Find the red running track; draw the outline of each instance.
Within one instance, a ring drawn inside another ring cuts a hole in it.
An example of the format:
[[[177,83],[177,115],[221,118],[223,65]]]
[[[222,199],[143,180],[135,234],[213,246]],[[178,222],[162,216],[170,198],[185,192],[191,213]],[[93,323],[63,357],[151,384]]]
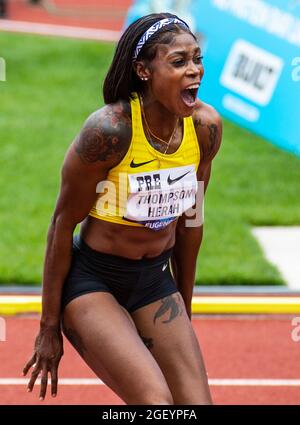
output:
[[[291,321],[292,317],[282,316],[237,316],[233,317],[219,316],[201,316],[193,318],[193,326],[201,345],[210,380],[218,379],[300,379],[300,367],[299,356],[300,342],[294,342],[291,337],[292,326]],[[0,342],[0,405],[23,404],[124,404],[106,385],[88,386],[77,385],[71,386],[61,385],[56,398],[47,397],[43,402],[38,401],[39,386],[30,394],[26,392],[26,385],[3,385],[3,378],[22,378],[21,373],[23,366],[32,354],[33,343],[39,326],[39,317],[14,317],[6,318],[6,342]],[[254,405],[263,404],[300,404],[300,386],[234,386],[212,385],[211,388],[214,404],[250,404]],[[60,365],[59,378],[95,378],[94,373],[90,371],[83,361],[65,339],[65,352]]]
[[[54,8],[46,9],[39,5],[32,5],[26,0],[8,0],[8,19],[23,21],[62,25],[80,26],[80,27],[104,29],[120,31],[122,27],[127,11],[133,0],[48,0],[47,3]]]

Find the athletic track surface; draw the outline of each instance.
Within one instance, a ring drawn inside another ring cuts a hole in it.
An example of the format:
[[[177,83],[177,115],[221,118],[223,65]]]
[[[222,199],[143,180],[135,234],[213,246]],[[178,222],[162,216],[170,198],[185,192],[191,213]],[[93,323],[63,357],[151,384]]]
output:
[[[300,404],[300,371],[299,353],[300,343],[292,340],[291,333],[293,329],[290,316],[257,316],[253,315],[231,316],[204,315],[194,316],[192,322],[201,346],[207,369],[214,403],[227,405],[240,404],[250,404],[254,405],[265,404],[277,405],[284,404]],[[61,361],[59,372],[59,383],[58,396],[54,399],[48,394],[43,402],[39,402],[39,384],[32,393],[25,392],[28,379],[21,376],[23,366],[32,355],[33,343],[39,327],[39,316],[6,317],[6,341],[0,342],[0,405],[59,404],[98,404],[102,405],[125,404],[113,392],[96,378],[66,339],[64,345],[65,353]]]
[[[127,11],[132,2],[131,0],[53,0],[45,1],[46,8],[35,5],[28,4],[27,0],[8,0],[8,18],[17,21],[22,21],[51,24],[76,26],[89,28],[113,30],[117,31],[121,30]]]
[[[250,404],[254,405],[265,404],[300,404],[300,370],[299,353],[300,343],[292,340],[292,316],[257,315],[223,316],[213,315],[193,316],[193,325],[200,343],[208,372],[214,404]],[[66,340],[64,346],[65,352],[59,368],[59,386],[57,398],[53,399],[48,395],[42,403],[38,399],[38,385],[30,395],[25,391],[28,379],[21,376],[22,368],[31,355],[34,341],[39,325],[39,315],[6,317],[6,341],[0,342],[0,405],[59,404],[100,404],[104,405],[125,404],[113,392],[98,380]],[[96,4],[98,9],[94,15],[89,15],[82,19],[77,16],[68,16],[64,13],[72,5],[82,5],[84,1],[68,0],[59,0],[49,2],[56,5],[57,9],[49,13],[40,7],[30,5],[24,0],[9,0],[9,19],[13,21],[33,22],[120,31],[128,8],[131,4],[131,0],[87,0],[90,12]],[[102,6],[100,14],[98,5]]]

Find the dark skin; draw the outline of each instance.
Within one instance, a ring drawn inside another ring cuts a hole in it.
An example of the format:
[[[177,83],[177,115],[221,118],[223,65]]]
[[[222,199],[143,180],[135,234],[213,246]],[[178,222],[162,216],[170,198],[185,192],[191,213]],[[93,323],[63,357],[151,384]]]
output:
[[[174,253],[172,259],[172,269],[177,286],[183,298],[188,316],[191,318],[191,304],[195,275],[197,255],[202,241],[203,225],[195,227],[186,227],[186,214],[182,216],[161,231],[155,232],[148,228],[119,225],[94,218],[88,215],[97,197],[96,188],[98,182],[106,179],[109,170],[119,164],[129,148],[132,134],[130,104],[121,100],[115,104],[107,105],[90,116],[67,152],[62,169],[62,178],[60,192],[52,219],[49,227],[43,277],[42,317],[33,355],[23,369],[24,376],[34,366],[27,390],[32,391],[37,377],[41,371],[41,379],[40,400],[45,398],[49,371],[51,379],[51,396],[57,395],[57,370],[63,351],[62,338],[60,328],[60,304],[62,287],[71,264],[72,240],[74,230],[77,224],[81,222],[81,236],[90,247],[98,251],[135,259],[146,257],[154,257],[174,246]],[[222,128],[220,117],[212,107],[198,100],[190,108],[183,103],[179,92],[189,85],[200,82],[204,73],[198,45],[190,34],[183,32],[174,37],[174,41],[168,45],[158,45],[157,54],[151,64],[141,60],[135,64],[136,73],[141,78],[147,78],[143,92],[145,113],[149,126],[156,135],[168,141],[178,117],[179,123],[167,153],[175,152],[182,141],[182,118],[192,115],[199,143],[201,159],[197,174],[198,181],[204,181],[205,191],[210,177],[212,160],[220,147]],[[164,152],[165,144],[153,139],[148,141],[158,150]],[[149,335],[141,335],[150,346],[152,342]],[[169,320],[172,320],[172,309],[170,309]],[[70,338],[75,338],[77,334],[73,332]]]

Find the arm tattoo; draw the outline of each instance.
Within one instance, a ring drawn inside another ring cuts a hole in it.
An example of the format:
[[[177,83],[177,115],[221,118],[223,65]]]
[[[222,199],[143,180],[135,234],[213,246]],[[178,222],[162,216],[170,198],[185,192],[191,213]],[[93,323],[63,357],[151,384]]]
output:
[[[208,129],[208,138],[207,143],[202,142],[202,140],[205,140],[205,137],[200,139],[201,141],[200,147],[201,153],[204,157],[208,158],[216,151],[220,136],[219,132],[218,127],[217,125],[213,123],[207,124],[202,121],[201,118],[197,118],[194,122],[195,129],[199,131],[202,127],[206,133]]]
[[[209,130],[209,138],[210,144],[208,152],[209,157],[215,150],[218,142],[218,128],[216,124],[209,124],[211,125],[207,125],[207,126]]]
[[[77,153],[84,162],[91,163],[108,160],[114,157],[121,159],[128,147],[128,141],[130,140],[131,130],[130,107],[131,106],[119,103],[117,104],[106,108],[102,113],[96,112],[89,118],[84,129],[80,133],[75,143]],[[105,131],[104,129],[110,129]]]
[[[119,139],[116,137],[111,136],[105,137],[100,129],[94,128],[89,129],[84,129],[81,134],[76,146],[76,150],[79,155],[83,160],[85,162],[93,163],[99,160],[104,161],[108,159],[114,152],[118,153],[118,148],[120,148]]]
[[[180,298],[178,294],[174,295],[171,295],[162,299],[161,302],[162,304],[157,311],[154,316],[154,317],[153,321],[155,325],[155,321],[169,311],[170,315],[168,319],[163,321],[162,323],[168,323],[175,319],[177,316],[181,316],[183,311],[183,310],[180,304]]]
[[[205,124],[200,120],[202,119],[199,118],[195,119],[194,124],[194,125],[196,129],[199,127],[205,127]]]

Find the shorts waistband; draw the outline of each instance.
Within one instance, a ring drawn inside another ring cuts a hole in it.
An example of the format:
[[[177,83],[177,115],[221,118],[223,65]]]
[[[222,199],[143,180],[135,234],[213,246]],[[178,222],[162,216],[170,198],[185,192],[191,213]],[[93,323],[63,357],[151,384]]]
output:
[[[105,253],[92,249],[83,239],[80,235],[75,235],[73,238],[73,242],[76,247],[81,251],[96,261],[104,262],[108,264],[133,268],[138,268],[149,267],[164,263],[168,261],[172,254],[173,248],[164,251],[156,257],[144,257],[140,259],[132,259],[121,256]]]

